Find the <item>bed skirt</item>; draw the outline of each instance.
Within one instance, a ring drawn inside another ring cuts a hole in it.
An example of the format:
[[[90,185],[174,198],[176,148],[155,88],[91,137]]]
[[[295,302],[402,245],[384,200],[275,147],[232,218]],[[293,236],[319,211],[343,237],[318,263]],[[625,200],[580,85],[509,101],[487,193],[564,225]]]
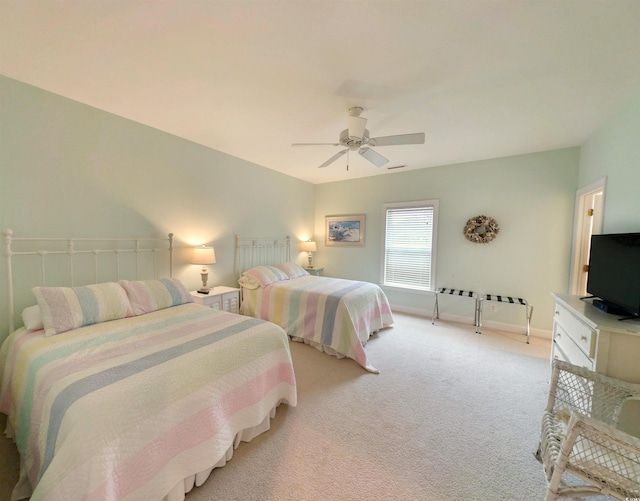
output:
[[[161,501],[184,501],[186,494],[190,492],[193,488],[201,486],[208,478],[214,469],[222,467],[230,460],[232,459],[234,450],[237,449],[241,442],[249,442],[256,437],[270,429],[270,421],[275,417],[277,408],[281,403],[285,403],[287,399],[281,399],[271,410],[264,420],[254,427],[250,427],[238,432],[223,457],[218,459],[211,467],[193,474],[185,478],[174,486],[171,490]],[[28,480],[21,474],[25,469],[21,468],[21,473],[18,483],[14,489],[11,499],[14,500],[26,499],[21,493],[26,491],[19,486],[25,481],[28,485]],[[9,438],[13,438],[13,431],[8,423],[4,434]]]
[[[313,340],[305,338],[293,336],[289,336],[292,342],[296,342],[303,343],[331,356],[341,359],[346,358],[345,355],[338,352],[329,346],[323,345]],[[378,374],[379,372],[378,370],[368,364],[364,367],[367,371]],[[378,331],[375,331],[369,335],[366,340],[361,342],[363,349],[366,345],[366,343],[371,336],[378,333]]]
[[[272,408],[270,412],[261,423],[256,426],[245,429],[237,433],[233,442],[226,451],[225,455],[209,468],[189,476],[174,486],[174,488],[160,501],[183,501],[185,498],[185,494],[189,493],[194,487],[200,487],[208,478],[214,469],[222,467],[232,459],[234,450],[237,449],[241,442],[249,442],[259,435],[270,429],[270,422],[275,416],[277,407],[284,401],[281,400]]]

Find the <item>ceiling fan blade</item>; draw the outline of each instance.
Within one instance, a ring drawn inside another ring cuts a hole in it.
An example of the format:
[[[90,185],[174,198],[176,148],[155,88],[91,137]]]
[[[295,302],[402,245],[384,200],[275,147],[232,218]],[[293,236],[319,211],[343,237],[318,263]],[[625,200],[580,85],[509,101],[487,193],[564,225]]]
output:
[[[412,134],[406,134],[387,136],[372,138],[368,141],[371,146],[401,145],[414,144],[425,144],[425,133],[414,133]]]
[[[293,143],[291,146],[295,147],[300,146],[316,146],[321,145],[336,146],[340,146],[340,144],[338,143]]]
[[[385,165],[389,160],[372,149],[367,147],[364,147],[359,149],[358,153],[366,159],[378,167]]]
[[[328,166],[339,158],[346,153],[347,153],[348,149],[344,149],[334,155],[318,167],[323,168]]]

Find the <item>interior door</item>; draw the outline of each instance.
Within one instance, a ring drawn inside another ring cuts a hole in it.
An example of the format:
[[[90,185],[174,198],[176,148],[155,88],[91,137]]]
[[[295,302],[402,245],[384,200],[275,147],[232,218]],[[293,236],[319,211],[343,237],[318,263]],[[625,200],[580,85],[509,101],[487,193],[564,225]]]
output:
[[[572,287],[572,293],[583,296],[587,294],[588,266],[589,261],[591,236],[602,232],[604,200],[604,180],[579,191],[576,198],[576,222],[574,248]]]

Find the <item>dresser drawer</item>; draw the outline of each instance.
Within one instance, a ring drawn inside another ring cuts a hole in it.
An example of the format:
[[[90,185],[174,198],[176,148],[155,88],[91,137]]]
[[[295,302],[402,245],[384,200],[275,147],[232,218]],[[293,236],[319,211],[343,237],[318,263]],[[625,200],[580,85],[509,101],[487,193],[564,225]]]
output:
[[[594,365],[592,360],[584,356],[584,353],[580,352],[578,356],[578,360],[573,360],[563,351],[557,343],[553,343],[551,350],[551,360],[552,362],[557,359],[582,367],[584,367],[593,371]]]
[[[552,343],[552,352],[551,361],[558,359],[562,361],[568,362],[570,363],[569,357],[564,353],[558,345],[556,342]]]
[[[556,324],[560,325],[564,331],[566,335],[570,336],[578,347],[590,358],[595,357],[595,347],[597,339],[597,333],[588,325],[580,321],[569,311],[561,305],[556,304]]]
[[[586,355],[581,347],[574,341],[573,337],[568,334],[561,325],[556,324],[554,329],[553,350],[553,358],[559,358],[575,365],[587,368],[592,370],[594,367],[592,359]]]

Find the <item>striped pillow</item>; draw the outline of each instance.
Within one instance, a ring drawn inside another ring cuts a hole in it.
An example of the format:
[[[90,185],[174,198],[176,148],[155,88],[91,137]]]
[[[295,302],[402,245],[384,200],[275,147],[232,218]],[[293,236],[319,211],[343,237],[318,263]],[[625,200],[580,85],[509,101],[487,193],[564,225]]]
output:
[[[32,291],[41,310],[43,323],[46,336],[50,336],[88,325],[133,316],[131,305],[124,290],[117,282],[104,283],[77,287],[34,287]]]
[[[193,298],[182,283],[182,282],[174,278],[165,278],[165,279],[138,281],[129,281],[123,280],[119,281],[126,292],[135,315],[141,315],[162,309],[187,303],[195,302]]]
[[[246,270],[242,275],[258,286],[262,286],[263,287],[275,282],[283,280],[288,280],[289,276],[281,270],[273,266],[263,265]]]
[[[307,275],[310,275],[306,270],[296,263],[289,262],[285,263],[277,264],[276,267],[285,273],[291,279]]]

